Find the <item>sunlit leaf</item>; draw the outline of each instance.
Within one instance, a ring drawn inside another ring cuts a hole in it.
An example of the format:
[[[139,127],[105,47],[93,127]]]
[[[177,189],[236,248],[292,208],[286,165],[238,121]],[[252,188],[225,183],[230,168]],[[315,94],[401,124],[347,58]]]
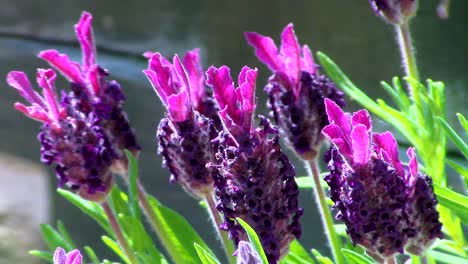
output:
[[[203,248],[203,247],[196,243],[194,243],[194,247],[197,253],[199,258],[202,262],[204,264],[220,264],[220,263],[215,256]]]
[[[375,262],[369,258],[354,251],[346,249],[342,249],[342,251],[349,263],[354,264],[374,264]]]
[[[236,220],[243,228],[246,232],[250,242],[254,250],[258,251],[257,252],[264,264],[268,264],[269,263],[266,256],[259,238],[254,229],[249,226],[245,221],[240,218],[236,218]]]

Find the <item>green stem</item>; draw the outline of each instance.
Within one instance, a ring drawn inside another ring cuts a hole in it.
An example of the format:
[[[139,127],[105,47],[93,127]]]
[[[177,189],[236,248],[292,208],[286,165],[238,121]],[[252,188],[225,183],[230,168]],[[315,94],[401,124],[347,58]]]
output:
[[[313,179],[315,186],[313,189],[315,197],[321,217],[325,232],[328,239],[329,243],[334,259],[334,263],[339,264],[345,264],[343,257],[341,253],[341,247],[342,249],[341,241],[335,230],[332,216],[327,204],[326,200],[326,196],[324,190],[321,185],[320,176],[320,172],[318,164],[317,159],[313,159],[306,162],[309,174]]]
[[[399,45],[405,71],[406,75],[411,77],[418,81],[419,81],[419,75],[414,52],[414,47],[413,47],[411,35],[408,22],[401,25],[396,25],[397,37],[398,45]]]
[[[171,258],[174,262],[180,264],[184,263],[184,260],[181,255],[171,250],[171,246],[170,240],[166,233],[161,231],[163,227],[152,209],[148,197],[147,199],[147,194],[144,188],[138,180],[137,187],[138,197],[145,216],[149,222],[153,230],[156,234],[163,246],[166,250]]]
[[[114,214],[107,200],[101,204],[106,214],[110,224],[116,236],[117,241],[119,244],[121,248],[127,257],[130,264],[138,264],[137,259],[123,235],[122,231]]]
[[[214,226],[214,228],[222,244],[227,258],[230,263],[235,263],[236,259],[233,255],[235,248],[233,242],[229,240],[227,232],[223,231],[219,228],[223,222],[221,216],[216,208],[216,206],[213,193],[210,193],[205,196],[205,200],[207,204],[207,210]]]

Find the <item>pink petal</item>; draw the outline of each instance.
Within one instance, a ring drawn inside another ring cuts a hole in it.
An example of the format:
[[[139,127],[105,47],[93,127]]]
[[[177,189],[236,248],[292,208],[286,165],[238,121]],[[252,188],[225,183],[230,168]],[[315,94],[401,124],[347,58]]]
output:
[[[214,95],[221,109],[223,109],[227,106],[229,107],[236,104],[236,98],[233,85],[233,81],[230,74],[230,69],[226,66],[221,66],[218,70],[215,66],[210,66],[206,73],[207,77],[207,84],[212,87]]]
[[[199,105],[205,93],[205,88],[204,83],[205,79],[200,61],[199,53],[199,49],[194,49],[194,50],[187,52],[183,59],[183,63],[189,77],[190,85],[191,100],[195,107]]]
[[[302,49],[302,52],[303,56],[301,59],[301,67],[300,67],[302,71],[306,71],[312,73],[310,74],[315,74],[317,69],[314,62],[312,53],[308,45],[304,45]]]
[[[90,84],[91,88],[90,87],[92,94],[98,95],[102,85],[101,82],[101,71],[98,65],[96,64],[89,66],[87,73],[86,71],[86,74],[87,78]]]
[[[291,79],[291,81],[296,89],[295,92],[296,96],[298,95],[299,91],[298,92],[299,87],[297,84],[299,79],[300,69],[300,47],[296,36],[294,31],[293,24],[289,23],[284,29],[281,35],[281,39],[282,39],[280,52],[283,58],[284,62],[284,67],[287,74]]]
[[[415,183],[418,177],[418,163],[415,149],[413,147],[409,147],[407,151],[407,154],[410,159],[408,164],[409,170],[409,176],[407,180],[409,185],[410,186],[414,186]]]
[[[66,254],[66,259],[67,257],[65,264],[82,264],[82,257],[79,251],[75,249]]]
[[[362,124],[358,124],[358,125],[353,127],[351,134],[352,147],[353,151],[353,164],[365,165],[368,163],[370,154],[370,140],[368,131],[366,126]]]
[[[347,139],[347,135],[344,135],[342,129],[338,126],[335,124],[331,124],[326,126],[322,129],[322,134],[326,136],[330,141],[331,143],[335,145],[339,152],[348,159],[353,156],[352,155],[352,151],[351,146]]]
[[[349,135],[351,131],[351,127],[350,124],[349,119],[338,105],[333,101],[326,98],[325,97],[325,102],[326,110],[330,124],[335,124],[339,127],[340,127],[343,132],[344,135]]]
[[[143,53],[143,56],[147,59],[151,59],[151,57],[156,53],[151,51],[147,51]]]
[[[54,264],[66,264],[66,253],[64,249],[59,247],[55,250],[54,254],[53,259]]]
[[[237,90],[238,90],[241,96],[241,101],[243,116],[244,116],[243,121],[243,127],[250,129],[251,123],[255,109],[255,83],[257,75],[257,69],[251,69],[245,65],[241,71],[239,75],[238,82],[239,86]]]
[[[173,59],[173,63],[174,69],[177,75],[178,79],[182,81],[183,82],[181,89],[187,90],[187,92],[190,99],[190,92],[191,88],[190,85],[189,78],[185,69],[178,55],[175,55]]]
[[[44,101],[37,92],[34,91],[30,82],[27,76],[24,72],[16,71],[12,71],[8,73],[7,78],[7,83],[18,91],[21,96],[31,103],[34,103],[44,108],[46,107]]]
[[[49,64],[60,72],[71,82],[83,85],[86,85],[78,63],[74,62],[69,59],[67,55],[58,53],[56,50],[46,50],[39,53],[38,57],[48,62]]]
[[[191,111],[190,107],[188,94],[186,90],[184,90],[177,94],[170,95],[167,99],[168,106],[167,107],[172,120],[176,122],[181,122],[187,120],[189,116],[190,111]]]
[[[365,126],[369,133],[372,129],[372,121],[370,116],[367,110],[363,109],[353,113],[351,121],[352,125],[353,126],[357,126],[355,125],[361,124]]]
[[[75,26],[75,30],[76,34],[81,46],[83,59],[83,72],[87,72],[92,65],[96,64],[96,52],[93,33],[92,24],[92,15],[87,12],[83,12],[79,21]]]
[[[155,90],[160,97],[163,103],[167,104],[167,97],[178,92],[173,86],[172,73],[172,67],[171,63],[160,54],[160,53],[155,52],[149,61],[148,70],[145,70],[144,72]]]
[[[60,117],[60,111],[58,106],[57,101],[54,84],[56,77],[56,73],[51,69],[46,70],[44,69],[38,69],[37,78],[37,82],[42,89],[43,87],[43,93],[49,112],[50,117],[57,123]]]
[[[384,152],[383,158],[394,167],[397,171],[399,175],[403,176],[404,174],[403,170],[402,165],[398,157],[399,155],[398,150],[398,146],[397,142],[393,136],[392,133],[387,131],[383,133],[374,133],[373,136],[374,149],[377,153]]]
[[[278,55],[278,49],[273,40],[269,37],[264,36],[259,34],[255,32],[245,32],[244,34],[247,40],[248,44],[255,48],[255,53],[259,60],[268,66],[270,70],[274,72],[282,70],[283,64]]]
[[[45,123],[49,123],[49,124],[53,123],[53,121],[45,110],[38,106],[39,105],[26,106],[20,103],[15,103],[14,105],[15,109],[21,112],[27,116],[38,121]]]

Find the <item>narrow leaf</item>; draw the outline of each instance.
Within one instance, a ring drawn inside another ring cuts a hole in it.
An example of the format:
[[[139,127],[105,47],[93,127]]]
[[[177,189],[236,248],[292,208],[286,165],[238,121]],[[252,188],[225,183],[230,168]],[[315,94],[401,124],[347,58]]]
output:
[[[374,264],[374,261],[370,260],[369,258],[351,250],[346,249],[342,249],[342,251],[345,256],[349,261],[352,264]]]
[[[220,264],[220,263],[216,257],[206,250],[201,246],[195,242],[194,243],[194,247],[199,257],[203,264]]]
[[[30,250],[28,253],[29,255],[37,257],[42,259],[50,263],[53,263],[53,254],[49,252],[45,251],[35,250]]]
[[[468,138],[468,123],[467,119],[462,115],[464,114],[458,113],[456,114],[458,118],[460,123],[464,129],[465,130],[465,134]]]
[[[463,223],[468,224],[468,197],[460,194],[447,188],[434,184],[434,191],[440,204],[448,208],[454,212],[460,218]]]
[[[111,238],[107,236],[102,236],[101,238],[104,244],[106,245],[123,260],[125,263],[130,264],[131,264],[126,256],[122,251],[120,248],[119,244],[116,242]]]
[[[60,234],[51,226],[47,224],[41,224],[40,227],[41,232],[43,236],[43,238],[51,251],[53,251],[58,247],[62,247],[69,251],[70,249],[68,248],[66,243]]]
[[[284,258],[284,262],[287,263],[293,263],[308,264],[312,264],[316,263],[314,259],[313,259],[299,242],[299,241],[295,240],[291,242],[288,255]]]
[[[430,256],[439,262],[442,263],[452,264],[457,263],[468,263],[468,258],[464,257],[461,257],[445,253],[439,251],[431,250],[428,253],[429,257]]]
[[[446,121],[439,117],[437,117],[438,120],[445,130],[447,135],[460,150],[467,159],[468,159],[468,146],[464,141],[455,131]]]
[[[320,252],[315,249],[311,249],[312,253],[315,257],[317,261],[321,264],[333,264],[332,260],[331,259],[320,254]]]
[[[129,202],[131,211],[133,216],[139,219],[141,218],[141,214],[140,209],[138,204],[137,183],[137,178],[139,173],[138,170],[138,166],[137,161],[131,152],[127,150],[124,150],[128,161],[129,162],[128,166],[129,188]]]
[[[77,248],[72,239],[63,222],[59,220],[57,222],[57,228],[61,235],[63,239],[67,246],[66,250],[69,251],[73,249]]]
[[[268,264],[269,263],[258,236],[254,230],[243,220],[240,218],[236,218],[236,219],[246,232],[250,242],[254,250],[258,251],[257,252],[264,264]]]
[[[85,245],[84,250],[89,259],[91,260],[92,264],[99,264],[101,263],[98,258],[96,254],[92,248],[88,246],[86,246]]]

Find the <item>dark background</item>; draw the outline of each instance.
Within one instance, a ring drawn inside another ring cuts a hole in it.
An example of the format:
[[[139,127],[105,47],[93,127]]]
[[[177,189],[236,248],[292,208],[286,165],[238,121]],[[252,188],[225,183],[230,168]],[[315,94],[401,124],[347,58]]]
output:
[[[3,79],[9,70],[24,70],[34,80],[35,68],[47,66],[35,56],[40,50],[54,48],[69,54],[73,60],[80,61],[80,55],[72,26],[77,22],[82,9],[94,14],[94,28],[98,46],[98,60],[101,66],[110,70],[111,76],[121,83],[128,98],[126,109],[143,148],[140,160],[141,177],[147,189],[164,203],[186,216],[210,245],[215,245],[214,236],[206,214],[191,197],[185,194],[179,186],[168,184],[168,171],[161,168],[161,158],[156,154],[155,129],[164,112],[162,105],[141,71],[146,67],[146,61],[139,55],[148,50],[159,51],[170,57],[175,53],[182,54],[195,47],[200,47],[204,67],[227,64],[236,76],[243,64],[259,68],[260,72],[257,82],[258,113],[267,114],[263,87],[270,73],[256,58],[251,47],[245,43],[243,31],[255,31],[278,40],[280,32],[288,22],[293,22],[301,44],[308,44],[314,52],[321,50],[334,59],[353,81],[374,98],[387,98],[379,84],[380,80],[390,81],[393,76],[402,75],[399,53],[395,43],[393,28],[374,16],[366,1],[326,0],[296,0],[218,1],[210,0],[198,1],[188,0],[182,1],[158,0],[125,1],[107,0],[94,1],[72,0],[54,1],[0,0],[0,75]],[[412,23],[413,35],[417,49],[417,56],[422,78],[444,81],[446,85],[448,120],[456,125],[455,112],[467,113],[468,79],[468,1],[452,0],[450,20],[444,21],[437,18],[435,10],[438,0],[421,1],[419,13]],[[16,92],[0,81],[0,151],[19,156],[39,163],[39,145],[36,139],[39,124],[25,118],[11,106],[20,99]],[[114,257],[105,251],[100,239],[101,231],[92,221],[60,197],[54,194],[52,219],[62,219],[79,245],[91,245],[103,256]],[[306,211],[302,221],[304,227],[303,244],[326,253],[325,238],[310,192],[302,192],[301,205]],[[299,175],[306,175],[303,165],[291,154]],[[375,119],[376,129],[380,131],[393,128]],[[355,110],[359,106],[349,101],[347,110]],[[57,88],[69,87],[62,79]],[[51,188],[52,193],[55,188],[55,179]]]

